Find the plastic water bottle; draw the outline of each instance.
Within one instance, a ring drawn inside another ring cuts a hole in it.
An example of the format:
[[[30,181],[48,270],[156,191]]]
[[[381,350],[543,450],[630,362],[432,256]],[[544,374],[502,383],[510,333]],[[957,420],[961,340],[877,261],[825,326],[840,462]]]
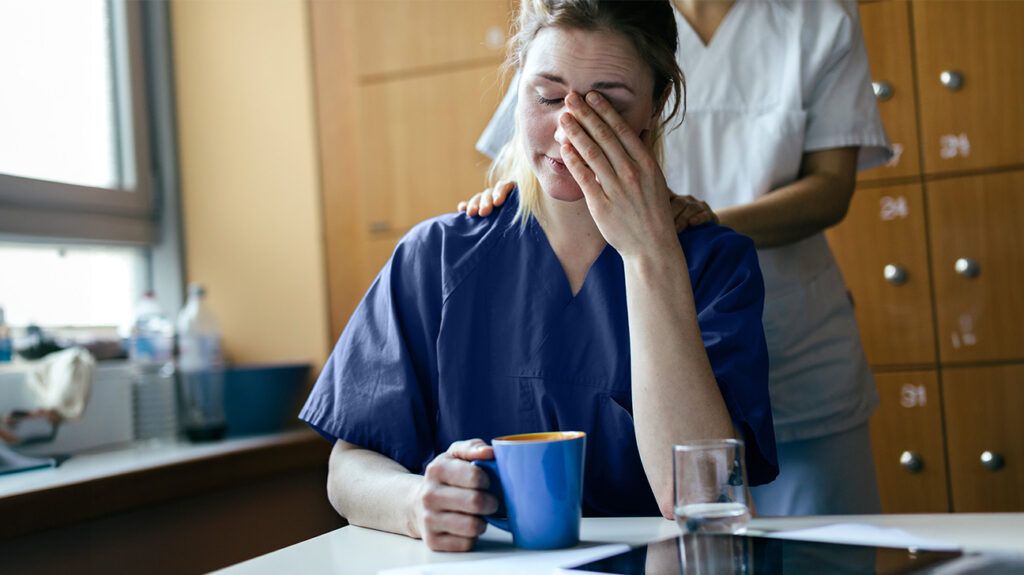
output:
[[[0,307],[0,363],[11,362],[13,357],[13,344],[10,332],[10,328],[6,325],[4,308]]]
[[[135,436],[137,440],[150,440],[173,439],[177,434],[178,426],[173,355],[173,326],[158,304],[153,291],[144,294],[137,304],[129,341],[129,359],[131,364],[133,381],[133,401]]]
[[[224,365],[221,347],[221,335],[217,322],[204,301],[205,289],[201,284],[190,284],[188,299],[177,320],[179,352],[178,371],[182,404],[182,416],[185,433],[193,441],[215,440],[222,437],[226,429],[224,410]]]

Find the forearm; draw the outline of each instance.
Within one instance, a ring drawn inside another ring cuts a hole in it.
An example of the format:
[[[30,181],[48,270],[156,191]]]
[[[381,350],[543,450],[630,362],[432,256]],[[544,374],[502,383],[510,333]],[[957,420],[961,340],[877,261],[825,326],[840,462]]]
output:
[[[627,302],[629,322],[633,410],[635,429],[640,456],[649,481],[664,516],[672,517],[672,445],[688,440],[712,438],[732,437],[733,429],[727,409],[720,393],[704,347],[697,319],[692,290],[683,253],[677,244],[652,254],[625,260]]]
[[[791,184],[778,188],[748,204],[730,207],[717,212],[721,223],[752,238],[758,248],[769,248],[790,244],[818,233],[838,223],[845,217],[855,186],[858,147],[846,147],[805,153],[802,158],[800,177]]]
[[[339,441],[330,457],[328,480],[328,497],[334,508],[352,524],[414,537],[420,537],[413,512],[415,497],[424,480],[423,476],[411,473],[398,463],[376,452],[356,447]]]
[[[717,212],[722,224],[752,238],[758,248],[769,248],[790,244],[811,236],[838,223],[845,216],[849,199],[843,193],[832,199],[832,190],[843,186],[834,176],[823,174],[812,174],[771,192],[750,203],[723,209]]]

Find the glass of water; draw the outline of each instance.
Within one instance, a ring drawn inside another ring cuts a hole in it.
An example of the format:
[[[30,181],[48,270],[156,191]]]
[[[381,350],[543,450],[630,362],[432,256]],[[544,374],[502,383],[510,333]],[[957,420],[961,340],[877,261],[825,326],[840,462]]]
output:
[[[750,519],[747,497],[743,442],[736,439],[717,439],[713,440],[698,440],[675,445],[673,449],[674,469],[674,512],[677,523],[685,533],[712,533],[735,534],[745,532]]]

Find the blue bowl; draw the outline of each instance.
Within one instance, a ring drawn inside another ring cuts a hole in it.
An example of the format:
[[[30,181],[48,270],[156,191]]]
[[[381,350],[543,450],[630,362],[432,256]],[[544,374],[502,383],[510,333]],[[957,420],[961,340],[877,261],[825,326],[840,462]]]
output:
[[[236,436],[269,433],[283,430],[290,423],[294,422],[300,396],[306,388],[311,368],[310,364],[273,364],[269,365],[235,366],[226,369],[224,402],[227,436]]]

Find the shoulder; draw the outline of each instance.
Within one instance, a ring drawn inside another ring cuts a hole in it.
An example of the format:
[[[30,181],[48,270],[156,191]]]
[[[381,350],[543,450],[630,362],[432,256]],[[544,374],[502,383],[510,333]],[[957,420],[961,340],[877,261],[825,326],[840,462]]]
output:
[[[508,228],[516,209],[511,199],[488,217],[471,217],[463,213],[450,213],[428,219],[414,226],[399,242],[399,246],[409,250],[437,253],[448,252],[461,253],[478,248],[492,238],[502,233]]]
[[[743,302],[743,306],[753,306],[757,309],[763,305],[764,291],[764,282],[755,245],[752,239],[729,228],[715,224],[707,224],[685,230],[678,235],[686,258],[696,305],[701,308],[710,302],[717,301],[726,294],[730,294],[734,302]]]
[[[471,271],[498,242],[512,226],[516,208],[513,201],[508,201],[497,209],[488,217],[471,217],[463,213],[449,213],[426,220],[416,225],[399,241],[391,261],[404,266],[429,265],[431,273],[440,273],[445,295],[451,292],[462,278]]]
[[[699,226],[688,228],[678,234],[680,243],[691,266],[699,262],[711,262],[732,261],[738,263],[752,259],[756,264],[756,251],[753,241],[747,236],[741,234],[727,227],[715,224],[706,224]]]
[[[809,2],[805,0],[779,0],[770,3],[779,10],[799,19],[804,25],[819,24],[817,25],[835,26],[850,22],[858,18],[858,10],[856,2],[849,0],[818,0]]]
[[[834,0],[808,2],[795,2],[792,7],[801,25],[802,42],[808,55],[821,54],[825,57],[837,49],[844,50],[855,38],[855,33],[859,28],[859,11],[855,2]]]

